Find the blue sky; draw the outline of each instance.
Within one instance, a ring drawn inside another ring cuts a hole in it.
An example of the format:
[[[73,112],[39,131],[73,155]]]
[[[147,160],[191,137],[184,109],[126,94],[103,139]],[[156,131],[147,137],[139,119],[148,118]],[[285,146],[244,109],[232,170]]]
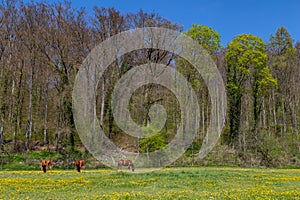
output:
[[[76,7],[85,7],[91,14],[93,6],[104,7],[114,7],[123,13],[132,12],[136,12],[141,9],[148,12],[152,12],[153,11],[170,20],[178,23],[184,26],[184,30],[186,30],[192,26],[192,24],[202,24],[211,27],[221,34],[221,42],[225,47],[228,42],[232,40],[235,35],[245,33],[253,34],[262,38],[266,42],[268,41],[271,34],[275,34],[276,30],[281,26],[285,26],[295,41],[300,41],[300,0],[85,0],[72,0],[72,5]],[[48,0],[48,2],[58,1],[56,0]]]

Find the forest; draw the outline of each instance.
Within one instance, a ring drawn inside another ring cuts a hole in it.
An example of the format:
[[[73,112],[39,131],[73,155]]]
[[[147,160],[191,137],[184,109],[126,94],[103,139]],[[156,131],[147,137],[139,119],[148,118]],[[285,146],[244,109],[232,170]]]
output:
[[[167,118],[165,126],[154,135],[147,138],[136,138],[126,134],[115,124],[110,100],[114,86],[121,77],[133,67],[150,62],[161,63],[174,68],[188,80],[196,93],[200,110],[200,127],[191,146],[187,150],[185,154],[172,165],[179,166],[208,165],[286,167],[300,167],[300,140],[299,136],[300,116],[300,41],[295,41],[284,26],[278,28],[276,32],[270,34],[269,41],[263,41],[260,37],[250,34],[238,34],[225,46],[221,45],[222,36],[212,28],[199,23],[184,31],[184,27],[153,12],[122,13],[114,8],[106,8],[94,7],[93,13],[89,13],[83,8],[74,8],[70,2],[56,3],[27,3],[17,0],[3,1],[0,7],[0,156],[1,167],[18,159],[26,163],[36,163],[31,158],[40,159],[39,155],[50,156],[56,162],[75,159],[77,157],[91,158],[81,141],[75,127],[72,109],[72,92],[76,75],[83,61],[93,48],[110,37],[127,30],[144,27],[162,27],[182,32],[197,41],[210,55],[216,64],[226,85],[227,101],[226,121],[220,138],[216,146],[204,159],[200,159],[198,154],[210,123],[210,108],[211,104],[208,90],[201,76],[187,61],[172,53],[157,49],[142,49],[123,55],[112,64],[98,84],[97,95],[97,116],[106,135],[121,148],[128,151],[146,153],[162,148],[171,141],[180,122],[180,107],[173,93],[160,85],[149,84],[137,89],[131,98],[130,106],[131,116],[138,125],[145,126],[149,123],[149,110],[152,105],[158,103],[166,108]]]

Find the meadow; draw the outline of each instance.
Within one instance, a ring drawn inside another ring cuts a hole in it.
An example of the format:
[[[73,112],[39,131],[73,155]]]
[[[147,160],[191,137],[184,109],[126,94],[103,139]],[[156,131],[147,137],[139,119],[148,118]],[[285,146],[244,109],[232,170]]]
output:
[[[191,168],[166,168],[156,171],[140,173],[143,170],[137,168],[136,172],[130,172],[125,169],[121,172],[112,169],[90,170],[85,170],[81,173],[78,173],[73,170],[55,170],[45,174],[39,171],[0,171],[0,199],[300,199],[300,169],[258,169],[238,168],[216,167],[195,167]]]

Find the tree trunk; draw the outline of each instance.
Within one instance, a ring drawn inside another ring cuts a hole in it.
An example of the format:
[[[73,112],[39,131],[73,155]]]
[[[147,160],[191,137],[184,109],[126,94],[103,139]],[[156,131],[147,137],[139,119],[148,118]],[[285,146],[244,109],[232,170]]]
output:
[[[29,100],[28,113],[27,122],[26,135],[25,146],[26,150],[28,149],[29,145],[29,140],[32,134],[32,101],[33,93],[32,95],[33,91],[33,79],[34,75],[33,66],[32,68],[31,74],[30,78],[31,77],[29,81]]]
[[[62,119],[61,112],[58,108],[59,112],[57,121],[57,125],[55,137],[55,151],[57,152],[59,149],[60,131],[62,121],[61,121]]]
[[[263,96],[262,98],[262,117],[263,127],[266,127],[266,116],[265,105],[265,101]]]
[[[4,125],[4,121],[2,117],[1,121],[0,130],[0,150],[3,150],[3,137]]]
[[[47,126],[48,110],[48,83],[46,84],[45,95],[45,108],[44,117],[43,134],[44,138],[43,140],[45,145],[47,142]]]
[[[275,129],[274,132],[277,133],[277,123],[276,108],[276,101],[274,93],[274,89],[272,92],[272,99],[274,103],[273,109],[273,113],[274,125]]]
[[[286,123],[286,115],[285,104],[286,103],[282,102],[282,106],[283,118],[283,132],[284,138],[286,135],[287,126]]]
[[[58,126],[56,131],[55,138],[55,151],[57,152],[59,150],[59,146],[60,132],[59,128]]]
[[[144,103],[145,101],[144,108],[146,109],[144,114],[143,121],[143,126],[147,126],[150,122],[149,121],[149,117],[150,101],[150,95],[149,97],[151,90],[151,85],[146,85],[145,88]]]
[[[296,107],[294,102],[293,100],[290,104],[291,115],[292,123],[292,132],[293,134],[297,134],[298,133],[297,120],[297,115],[295,109],[296,111]]]
[[[13,144],[15,149],[16,139],[16,125],[15,114],[16,116],[15,111],[15,103],[16,105],[15,100],[15,82],[13,79],[12,84],[12,90],[11,94],[12,98],[11,110],[10,111],[11,119],[11,123],[13,128],[10,130],[12,131],[11,135],[13,139]]]
[[[21,130],[20,131],[21,125],[20,127],[22,116],[22,104],[23,98],[21,93],[22,87],[23,81],[22,83],[23,77],[23,68],[24,64],[23,61],[20,65],[19,79],[17,90],[17,95],[15,99],[16,100],[16,104],[14,106],[14,111],[13,109],[14,114],[13,123],[14,121],[13,139],[14,149],[17,150],[15,149],[16,145],[17,135]],[[14,93],[15,87],[13,87],[12,92],[13,95]]]

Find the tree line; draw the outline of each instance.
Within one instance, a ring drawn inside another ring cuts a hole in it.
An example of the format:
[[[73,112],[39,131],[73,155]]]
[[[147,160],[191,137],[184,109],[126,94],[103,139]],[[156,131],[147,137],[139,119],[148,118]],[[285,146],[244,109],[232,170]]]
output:
[[[0,7],[0,144],[1,152],[22,152],[35,150],[42,146],[48,150],[58,152],[67,147],[73,149],[82,145],[75,128],[72,110],[72,90],[75,78],[83,60],[95,46],[110,37],[123,31],[139,27],[164,27],[183,32],[183,27],[155,13],[147,13],[142,10],[136,13],[120,13],[117,9],[94,7],[92,15],[83,8],[75,9],[70,2],[56,3],[27,3],[15,0],[13,1],[3,1]],[[233,151],[236,159],[235,164],[245,163],[247,164],[256,163],[260,165],[273,166],[289,164],[300,165],[299,117],[300,55],[300,42],[295,42],[286,28],[280,27],[270,37],[267,43],[260,38],[250,34],[237,35],[225,47],[220,44],[221,35],[208,26],[195,24],[184,33],[196,40],[209,52],[221,73],[226,86],[228,105],[226,123],[217,149],[226,149],[225,154]],[[200,110],[200,127],[195,140],[185,155],[187,160],[195,155],[200,148],[205,137],[210,118],[210,97],[201,75],[185,60],[169,52],[156,49],[135,50],[119,58],[112,64],[98,84],[97,101],[97,115],[106,135],[122,148],[135,152],[150,152],[165,146],[174,136],[180,120],[180,106],[174,95],[164,87],[153,84],[146,85],[140,88],[133,94],[130,104],[131,117],[142,126],[149,124],[149,110],[153,104],[158,103],[164,106],[168,115],[166,124],[162,130],[158,130],[156,135],[143,139],[131,137],[120,130],[114,121],[110,98],[115,84],[125,73],[135,66],[151,62],[164,64],[175,68],[186,77],[196,91]]]

